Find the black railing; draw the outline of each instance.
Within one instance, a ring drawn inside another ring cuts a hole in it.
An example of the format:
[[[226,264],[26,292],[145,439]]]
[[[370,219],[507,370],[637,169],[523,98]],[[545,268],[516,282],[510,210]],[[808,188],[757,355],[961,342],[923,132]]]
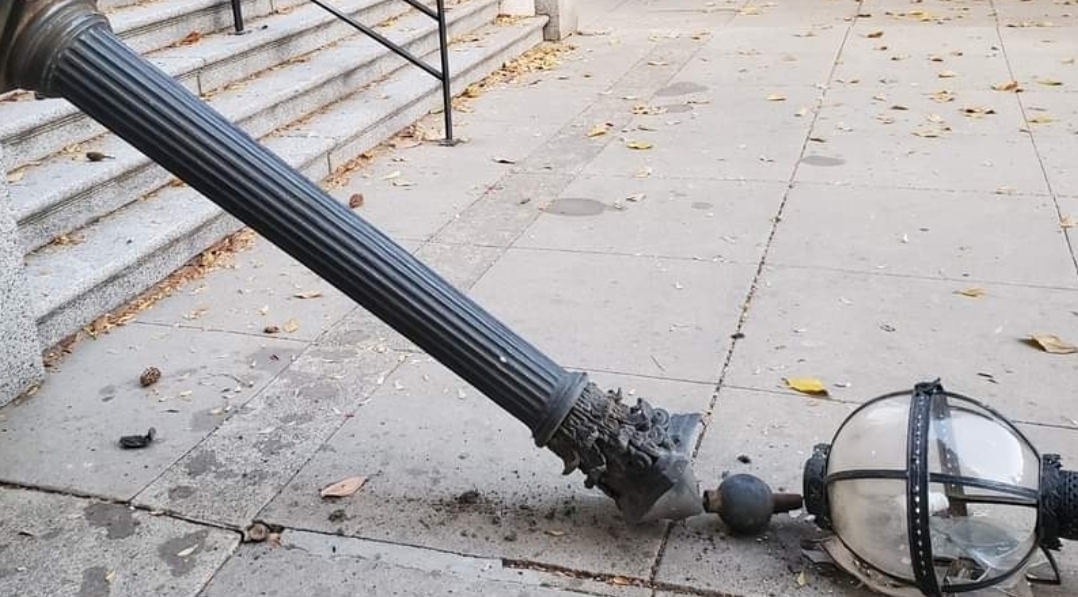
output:
[[[436,0],[436,8],[432,8],[416,0],[403,0],[418,11],[436,21],[438,29],[440,68],[435,68],[369,26],[359,22],[351,16],[323,0],[309,0],[314,4],[325,10],[430,75],[441,83],[445,132],[445,137],[442,141],[443,145],[455,145],[453,134],[451,81],[448,51],[448,36],[444,0]],[[231,0],[235,31],[238,35],[246,33],[242,11],[242,0]]]

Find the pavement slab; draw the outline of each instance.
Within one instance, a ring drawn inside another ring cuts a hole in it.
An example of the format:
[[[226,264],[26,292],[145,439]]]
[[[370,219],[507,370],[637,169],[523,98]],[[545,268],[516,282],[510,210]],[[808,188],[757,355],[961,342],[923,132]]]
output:
[[[53,370],[40,391],[29,400],[0,410],[0,452],[19,456],[0,458],[0,481],[127,501],[226,420],[232,409],[247,402],[281,372],[304,346],[289,340],[134,323],[114,330],[93,340],[84,340]],[[156,429],[155,441],[145,450],[124,450],[117,445],[120,436],[145,433],[152,427]],[[150,366],[160,369],[160,381],[143,389],[139,376]]]
[[[558,361],[577,368],[691,381],[717,381],[740,311],[741,300],[747,296],[756,266],[718,262],[540,250],[513,249],[507,252],[473,288],[472,295],[496,316]],[[603,272],[618,271],[617,277],[605,276]]]
[[[573,595],[593,595],[617,597],[646,597],[651,595],[650,589],[602,582],[533,570],[510,568],[499,559],[467,557],[424,549],[299,531],[291,531],[281,536],[281,548],[262,545],[245,546],[217,573],[200,597],[221,597],[239,594],[295,595],[306,594],[327,596],[370,595],[427,596],[437,587],[437,594],[483,597],[490,595],[513,595],[521,597],[569,597]]]
[[[164,597],[194,597],[232,553],[239,541],[239,534],[131,509],[124,505],[27,490],[0,487],[0,555],[0,594],[24,597],[142,597],[149,595]]]
[[[552,200],[533,225],[518,238],[515,247],[709,260],[713,259],[754,264],[759,262],[770,236],[772,221],[787,191],[786,183],[700,180],[651,177],[644,179],[608,176],[581,176],[567,187],[558,199]]]
[[[1078,428],[1069,400],[1071,382],[1078,373],[1078,361],[1065,355],[1048,354],[1021,341],[1033,334],[1074,335],[1078,322],[1073,312],[1078,296],[1075,290],[1058,290],[998,284],[970,285],[955,282],[809,268],[765,267],[724,382],[730,386],[768,390],[784,390],[783,378],[808,376],[824,380],[835,399],[859,402],[939,377],[950,390],[984,400],[1015,420]],[[981,287],[985,294],[974,299],[955,292]]]
[[[1045,196],[1036,196],[804,184],[798,184],[789,192],[779,229],[767,255],[769,264],[827,268],[927,278],[941,278],[971,285],[980,282],[1035,285],[1062,288],[1078,288],[1078,276],[1059,219],[1056,202]],[[984,235],[985,230],[1008,230],[1007,235]],[[864,247],[858,251],[850,251],[851,246]]]
[[[647,579],[666,529],[662,523],[627,526],[607,497],[584,488],[580,475],[561,476],[562,462],[550,452],[536,449],[526,428],[439,364],[424,356],[415,356],[390,377],[357,417],[351,419],[260,515],[268,521],[290,527],[426,547],[449,552],[532,562],[566,569]],[[711,401],[712,385],[597,374],[592,379],[608,388],[620,387],[628,401],[642,396],[673,411],[705,411]],[[368,481],[355,496],[338,500],[319,498],[319,487],[352,475],[364,475]]]
[[[326,342],[309,348],[256,397],[240,407],[217,429],[172,466],[135,498],[135,504],[149,508],[177,513],[188,519],[201,520],[237,527],[246,526],[339,427],[353,416],[362,416],[362,407],[376,388],[398,364],[399,356],[386,349],[384,337],[369,332],[366,338],[350,335],[347,343]],[[378,329],[369,316],[367,330]]]
[[[230,264],[183,288],[178,293],[137,316],[139,322],[205,330],[223,331],[267,337],[276,334],[281,338],[306,342],[316,339],[323,331],[355,308],[355,303],[301,264],[261,237],[256,237],[251,248],[234,255]],[[273,334],[267,334],[267,328],[278,328]]]

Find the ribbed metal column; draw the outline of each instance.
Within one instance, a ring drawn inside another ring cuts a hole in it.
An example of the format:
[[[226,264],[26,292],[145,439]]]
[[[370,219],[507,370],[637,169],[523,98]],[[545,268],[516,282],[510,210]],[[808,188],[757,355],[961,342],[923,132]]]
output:
[[[45,43],[20,47],[29,53],[15,73],[20,85],[66,99],[302,263],[422,348],[529,427],[542,445],[566,415],[583,386],[580,374],[571,374],[526,342],[365,220],[334,199],[129,48],[114,36],[103,16],[87,10],[82,1],[58,3],[71,12],[33,21],[44,30],[39,37],[63,38],[63,51],[55,55]]]
[[[627,519],[682,518],[702,511],[689,456],[701,423],[698,414],[672,415],[639,399],[634,407],[622,403],[620,394],[600,390],[581,373],[570,373],[521,338],[360,217],[335,200],[122,43],[89,0],[14,0],[12,13],[0,15],[0,90],[15,86],[66,99],[318,274],[441,362],[530,428],[538,445],[548,447],[564,461],[566,473],[581,469],[587,486],[596,486],[615,499]]]

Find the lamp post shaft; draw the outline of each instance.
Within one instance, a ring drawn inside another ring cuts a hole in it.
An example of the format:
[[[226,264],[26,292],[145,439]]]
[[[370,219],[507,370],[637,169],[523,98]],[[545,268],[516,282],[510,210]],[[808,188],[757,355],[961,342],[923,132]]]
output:
[[[90,0],[16,0],[0,13],[0,90],[19,87],[66,99],[302,263],[444,364],[528,427],[539,446],[547,446],[563,459],[567,473],[580,468],[592,484],[616,499],[627,519],[678,518],[700,511],[687,460],[699,421],[698,415],[671,415],[642,401],[631,407],[588,381],[585,374],[566,371],[367,222],[334,199],[121,42]]]

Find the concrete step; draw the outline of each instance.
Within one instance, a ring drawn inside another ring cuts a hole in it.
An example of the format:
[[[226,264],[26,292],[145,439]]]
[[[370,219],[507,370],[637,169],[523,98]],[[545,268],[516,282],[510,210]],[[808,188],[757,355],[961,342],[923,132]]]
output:
[[[83,242],[72,245],[50,245],[27,256],[27,267],[43,346],[52,345],[104,313],[121,305],[169,274],[206,247],[239,228],[240,224],[193,190],[184,186],[167,186],[76,232]],[[440,84],[417,68],[398,69],[378,84],[356,93],[265,138],[263,142],[312,179],[323,178],[344,161],[372,148],[440,104]],[[545,16],[499,25],[488,25],[478,30],[479,40],[454,44],[450,57],[454,89],[463,89],[507,61],[541,42]],[[425,58],[437,60],[436,51]]]
[[[172,177],[142,154],[113,135],[106,135],[46,158],[37,165],[26,168],[21,179],[9,187],[10,194],[22,241],[27,251],[35,250],[61,235],[81,227],[166,184]],[[257,138],[360,89],[404,64],[403,60],[365,36],[353,35],[330,46],[244,82],[234,84],[206,98],[209,104]],[[393,27],[384,31],[393,41],[422,55],[437,48],[437,29],[433,20],[414,12],[397,21]],[[494,19],[499,5],[495,0],[474,0],[446,13],[451,33],[470,31]],[[113,157],[105,161],[90,163],[81,158],[87,150],[96,150]]]
[[[306,3],[291,9],[282,9],[248,21],[248,34],[237,36],[228,30],[205,36],[195,43],[164,48],[146,55],[154,64],[183,83],[195,93],[208,94],[236,81],[243,80],[264,70],[295,59],[354,34],[353,29],[316,5]],[[28,95],[22,95],[22,101],[0,104],[0,143],[5,149],[6,167],[9,172],[41,160],[61,150],[104,133],[104,129],[81,113],[76,107],[61,99],[35,101]],[[361,22],[373,24],[402,15],[409,10],[408,5],[398,0],[335,0],[335,5]],[[162,14],[139,7],[147,18]]]

